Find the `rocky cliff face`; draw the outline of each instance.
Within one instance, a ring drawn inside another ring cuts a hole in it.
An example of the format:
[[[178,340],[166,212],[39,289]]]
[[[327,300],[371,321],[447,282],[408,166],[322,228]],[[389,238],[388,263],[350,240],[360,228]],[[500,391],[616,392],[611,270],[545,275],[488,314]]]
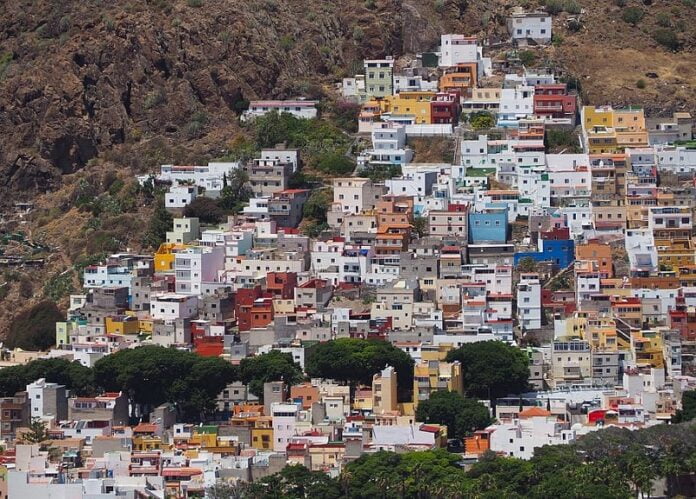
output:
[[[137,151],[139,143],[159,137],[173,143],[195,141],[214,128],[217,142],[234,129],[236,103],[244,97],[285,97],[315,92],[323,76],[350,65],[364,56],[401,52],[403,8],[399,1],[386,1],[371,9],[362,2],[318,2],[309,6],[302,2],[272,0],[204,2],[201,7],[191,7],[197,2],[137,1],[112,3],[90,0],[59,2],[41,1],[7,2],[0,14],[0,56],[4,57],[0,80],[0,184],[6,191],[38,192],[57,186],[62,175],[85,167],[90,160],[122,144],[132,144]]]

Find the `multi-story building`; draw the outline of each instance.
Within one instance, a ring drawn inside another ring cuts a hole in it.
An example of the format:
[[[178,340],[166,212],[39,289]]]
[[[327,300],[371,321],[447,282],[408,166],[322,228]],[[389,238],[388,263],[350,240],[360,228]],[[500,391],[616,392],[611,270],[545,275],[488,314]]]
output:
[[[513,40],[523,44],[528,40],[532,40],[536,43],[547,44],[551,42],[552,34],[552,16],[545,12],[524,12],[521,8],[517,8],[508,19],[508,30]]]
[[[391,58],[382,59],[364,60],[364,75],[366,99],[377,98],[383,98],[393,94],[393,72],[394,60]]]
[[[517,286],[517,312],[518,322],[523,329],[528,331],[541,329],[542,318],[541,285],[538,274],[530,273],[520,274],[520,281]]]

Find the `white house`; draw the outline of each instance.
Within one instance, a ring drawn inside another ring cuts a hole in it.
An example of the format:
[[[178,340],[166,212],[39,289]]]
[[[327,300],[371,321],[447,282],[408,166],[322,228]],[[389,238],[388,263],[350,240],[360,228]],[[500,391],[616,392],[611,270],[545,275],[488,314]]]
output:
[[[519,119],[533,115],[533,99],[535,91],[533,86],[520,85],[513,88],[503,88],[501,92],[501,98],[497,125],[503,128],[512,127],[517,127]]]
[[[376,165],[404,165],[410,162],[413,157],[413,151],[406,146],[406,131],[404,126],[391,123],[384,122],[375,124],[372,129],[371,134],[373,148],[365,151],[362,162],[364,164],[365,160],[371,164]]]
[[[317,118],[317,101],[305,100],[262,100],[260,101],[251,101],[248,109],[242,114],[241,119],[246,120],[252,119],[266,114],[275,111],[279,113],[289,113],[297,118],[308,119]]]
[[[165,196],[165,207],[168,208],[179,209],[184,208],[194,200],[197,196],[198,188],[193,186],[185,186],[174,186],[170,187]]]
[[[552,445],[569,444],[575,440],[575,431],[568,428],[567,423],[559,422],[557,417],[547,410],[537,407],[521,411],[518,419],[489,426],[487,429],[493,431],[490,437],[490,449],[495,452],[503,453],[507,456],[530,460],[534,454],[534,449],[546,445]]]
[[[508,19],[508,30],[511,35],[513,40],[523,44],[528,40],[532,40],[539,44],[547,44],[551,42],[552,34],[552,16],[544,12],[533,12],[527,13],[518,8]]]
[[[198,301],[198,297],[193,295],[186,295],[174,293],[155,294],[151,300],[150,312],[153,319],[159,319],[167,321],[172,321],[178,319],[193,318],[197,313]]]

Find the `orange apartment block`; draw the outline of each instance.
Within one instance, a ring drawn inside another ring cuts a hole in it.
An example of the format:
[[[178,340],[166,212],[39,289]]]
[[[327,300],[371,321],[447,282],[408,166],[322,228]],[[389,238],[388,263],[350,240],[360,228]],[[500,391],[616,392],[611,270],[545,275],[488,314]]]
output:
[[[320,401],[320,394],[318,388],[308,383],[291,386],[290,397],[293,401],[300,401],[303,409],[310,409],[313,403]]]
[[[453,91],[460,91],[462,96],[470,97],[472,90],[477,87],[477,63],[464,63],[445,69],[444,73],[440,79],[439,83],[440,91],[444,92]]]
[[[586,244],[576,245],[576,260],[588,260],[595,263],[595,267],[598,272],[602,273],[605,278],[609,278],[613,277],[613,262],[611,252],[611,247],[607,244],[601,243],[595,240],[591,240]]]

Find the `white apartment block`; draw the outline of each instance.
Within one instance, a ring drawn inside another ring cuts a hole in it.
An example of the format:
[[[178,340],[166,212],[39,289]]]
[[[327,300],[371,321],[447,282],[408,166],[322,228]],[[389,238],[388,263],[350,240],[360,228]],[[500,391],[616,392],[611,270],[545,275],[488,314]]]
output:
[[[248,109],[241,116],[241,120],[247,120],[264,115],[271,112],[288,113],[298,118],[305,119],[317,118],[317,112],[316,101],[306,100],[263,100],[261,101],[251,101]]]
[[[478,46],[477,38],[474,36],[467,36],[459,34],[441,34],[439,65],[441,67],[448,67],[455,66],[459,64],[477,62],[482,58],[482,48]]]
[[[165,196],[165,208],[180,209],[184,208],[194,200],[195,200],[197,196],[198,188],[193,186],[171,186],[168,190]]]
[[[517,315],[520,326],[526,330],[536,330],[541,328],[542,309],[541,302],[541,283],[537,274],[521,274],[517,289]]]
[[[273,450],[276,452],[285,452],[290,439],[295,436],[295,430],[297,423],[298,406],[294,404],[274,403],[271,406],[271,410],[273,433]]]
[[[172,293],[164,293],[155,295],[151,298],[150,313],[153,319],[159,319],[167,321],[173,321],[177,319],[183,319],[192,318],[198,314],[198,297],[193,295],[187,295]]]
[[[373,184],[371,180],[366,178],[351,177],[341,178],[333,179],[334,205],[338,207],[340,212],[357,214],[374,208],[377,203],[385,193],[385,186]]]
[[[225,249],[221,246],[196,246],[187,248],[177,253],[175,259],[174,266],[176,281],[176,293],[192,295],[199,295],[203,294],[203,284],[219,282],[218,274],[225,269]]]

